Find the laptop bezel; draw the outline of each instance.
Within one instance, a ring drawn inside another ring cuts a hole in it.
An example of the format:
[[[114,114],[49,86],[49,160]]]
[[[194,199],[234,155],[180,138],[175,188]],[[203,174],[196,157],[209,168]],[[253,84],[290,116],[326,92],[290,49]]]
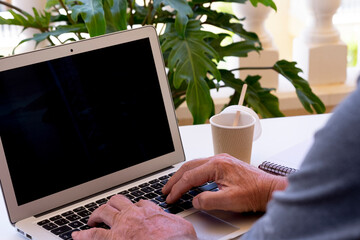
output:
[[[0,59],[0,71],[8,70],[50,60],[69,56],[80,53],[103,48],[136,40],[145,38],[149,38],[160,85],[175,151],[167,154],[133,166],[65,190],[19,206],[16,200],[15,193],[7,163],[2,144],[0,138],[0,179],[4,198],[11,223],[15,224],[16,222],[41,213],[48,211],[111,188],[135,179],[185,161],[185,157],[183,149],[172,99],[165,69],[165,67],[156,30],[151,26],[147,26],[141,28],[123,31],[92,38],[76,42],[12,56]]]

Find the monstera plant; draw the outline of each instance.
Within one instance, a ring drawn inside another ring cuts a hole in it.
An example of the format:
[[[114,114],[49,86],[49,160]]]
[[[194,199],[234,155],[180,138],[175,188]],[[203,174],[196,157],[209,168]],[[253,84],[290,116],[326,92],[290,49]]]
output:
[[[62,44],[108,33],[137,27],[145,25],[152,25],[157,29],[166,66],[168,70],[168,78],[175,106],[179,106],[185,101],[193,117],[194,124],[203,123],[214,114],[214,103],[210,93],[210,89],[219,89],[223,87],[230,87],[234,89],[234,93],[229,99],[229,104],[237,104],[243,84],[247,84],[248,88],[244,104],[252,108],[263,117],[271,117],[284,116],[279,109],[278,98],[271,93],[274,89],[261,87],[261,69],[272,69],[285,77],[295,87],[297,95],[305,109],[309,112],[321,113],[325,111],[325,107],[321,100],[313,93],[307,81],[298,75],[302,70],[296,67],[296,63],[283,60],[278,61],[272,67],[258,68],[260,76],[249,76],[245,79],[236,78],[234,73],[249,68],[241,68],[229,70],[221,68],[219,64],[227,56],[247,57],[249,52],[255,51],[261,54],[262,46],[256,34],[245,30],[241,23],[247,19],[239,19],[233,14],[216,10],[213,6],[215,2],[236,3],[243,4],[248,0],[98,0],[48,0],[44,10],[33,9],[32,13],[26,12],[19,7],[0,0],[0,4],[5,4],[10,7],[11,19],[0,18],[0,24],[20,25],[26,28],[35,28],[41,32],[30,38],[22,40],[20,44],[29,41],[41,42],[46,41],[51,45]],[[277,10],[276,6],[272,0],[249,0],[255,8],[259,3]],[[234,35],[240,36],[241,41],[232,40]],[[216,33],[210,31],[205,29],[216,29]],[[113,58],[126,57],[119,54]]]

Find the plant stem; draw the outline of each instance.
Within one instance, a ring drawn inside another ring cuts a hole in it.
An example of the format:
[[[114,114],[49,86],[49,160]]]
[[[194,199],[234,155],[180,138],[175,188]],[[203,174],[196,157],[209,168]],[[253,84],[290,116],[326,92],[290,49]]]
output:
[[[233,71],[250,70],[274,70],[274,68],[272,67],[239,67],[241,68],[237,68],[229,70],[230,71],[232,72]]]
[[[150,3],[152,2],[149,2],[148,7],[148,9],[149,7],[148,12],[142,23],[142,27],[143,26],[147,23],[150,24],[149,20],[150,22],[151,13],[153,9],[153,4]]]
[[[66,6],[63,1],[64,0],[59,0],[59,2],[62,7],[65,11],[68,19],[71,24],[74,25],[75,23],[71,17]]]
[[[129,7],[130,9],[129,13],[130,15],[129,20],[129,24],[131,28],[133,28],[134,20],[133,11],[132,13],[133,9],[133,5],[132,0],[128,0]]]
[[[74,25],[76,24],[69,13],[69,11],[63,0],[59,0],[59,2],[61,6],[65,11],[68,19],[71,24]],[[78,40],[82,40],[83,39],[80,33],[75,33],[75,35],[80,39]],[[58,10],[59,14],[61,13]],[[76,1],[75,3],[77,4]]]
[[[17,11],[24,15],[25,15],[29,14],[25,11],[9,3],[4,1],[0,1],[0,4],[4,5]]]

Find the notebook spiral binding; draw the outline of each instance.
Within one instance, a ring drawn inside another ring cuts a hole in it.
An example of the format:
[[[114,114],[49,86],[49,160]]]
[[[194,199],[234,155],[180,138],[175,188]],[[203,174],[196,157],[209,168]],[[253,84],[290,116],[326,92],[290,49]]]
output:
[[[297,171],[296,169],[273,163],[272,162],[264,161],[263,163],[258,166],[258,168],[266,172],[273,174],[282,176],[286,176]]]

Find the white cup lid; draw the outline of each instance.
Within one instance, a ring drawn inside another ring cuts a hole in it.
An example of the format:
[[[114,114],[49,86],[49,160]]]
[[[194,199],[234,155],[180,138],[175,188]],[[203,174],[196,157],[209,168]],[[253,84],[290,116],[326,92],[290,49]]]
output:
[[[225,113],[235,113],[238,111],[247,113],[254,117],[256,120],[255,124],[254,129],[253,141],[257,140],[260,136],[262,132],[262,130],[259,117],[258,116],[252,109],[244,106],[236,105],[232,105],[230,106],[225,108],[220,114]]]

